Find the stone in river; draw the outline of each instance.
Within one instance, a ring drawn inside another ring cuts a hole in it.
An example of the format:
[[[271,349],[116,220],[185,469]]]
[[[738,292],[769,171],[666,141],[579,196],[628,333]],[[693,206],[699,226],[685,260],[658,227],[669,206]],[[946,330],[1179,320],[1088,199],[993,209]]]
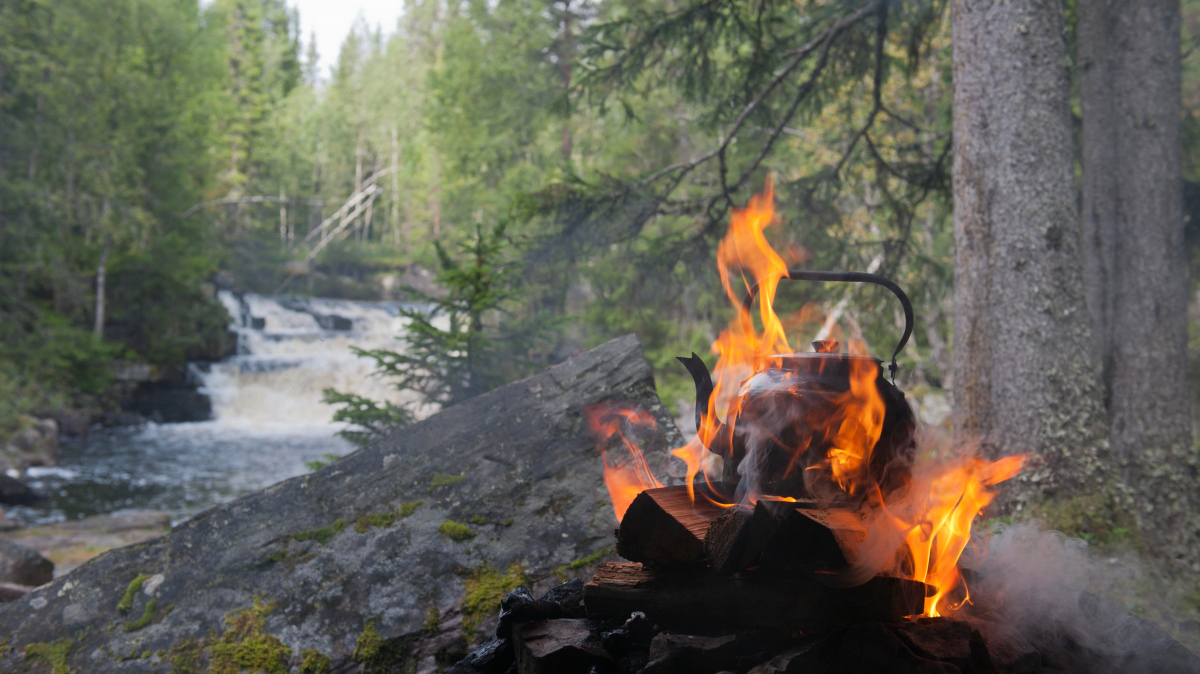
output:
[[[201,513],[164,536],[107,553],[19,599],[0,606],[0,630],[13,648],[0,657],[0,671],[24,668],[23,654],[30,643],[69,645],[67,664],[74,672],[148,672],[141,654],[163,652],[174,665],[232,657],[255,644],[282,671],[328,660],[331,671],[439,671],[493,637],[500,598],[519,585],[563,573],[589,576],[595,564],[571,564],[586,559],[599,561],[611,544],[615,521],[602,478],[602,462],[589,431],[584,409],[591,404],[622,401],[639,405],[655,416],[659,433],[644,446],[651,468],[663,476],[670,449],[684,444],[656,394],[652,372],[634,336],[611,341],[533,376],[460,403],[323,468]],[[163,575],[151,597],[144,591],[156,574]]]
[[[20,585],[36,587],[50,582],[53,578],[54,564],[41,555],[37,551],[10,541],[0,540],[0,581]]]

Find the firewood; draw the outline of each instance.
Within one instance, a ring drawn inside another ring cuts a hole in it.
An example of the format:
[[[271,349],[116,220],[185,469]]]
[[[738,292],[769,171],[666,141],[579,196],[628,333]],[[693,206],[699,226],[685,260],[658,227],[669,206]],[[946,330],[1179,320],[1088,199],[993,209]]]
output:
[[[702,566],[704,558],[704,540],[710,523],[720,515],[723,510],[697,494],[694,505],[685,485],[645,490],[637,496],[626,511],[617,535],[617,553],[627,560],[665,567]]]
[[[762,545],[760,556],[760,564],[763,570],[779,572],[812,571],[835,571],[843,569],[857,557],[857,547],[865,538],[865,528],[857,512],[843,509],[797,508],[788,504],[786,508],[777,503],[768,505],[769,509],[777,513],[777,522]]]
[[[840,589],[827,586],[808,574],[777,575],[748,572],[729,576],[704,573],[672,573],[651,569],[637,563],[603,563],[584,589],[584,604],[589,616],[627,616],[634,611],[641,611],[662,626],[672,628],[727,626],[743,629],[754,627],[790,630],[819,631],[865,620],[898,621],[904,616],[922,613],[927,587],[921,582],[879,576],[860,586]]]
[[[763,502],[759,502],[752,511],[742,507],[734,508],[723,514],[710,524],[704,540],[704,549],[711,569],[719,573],[732,573],[750,568],[758,564],[765,544],[778,525],[778,519]]]

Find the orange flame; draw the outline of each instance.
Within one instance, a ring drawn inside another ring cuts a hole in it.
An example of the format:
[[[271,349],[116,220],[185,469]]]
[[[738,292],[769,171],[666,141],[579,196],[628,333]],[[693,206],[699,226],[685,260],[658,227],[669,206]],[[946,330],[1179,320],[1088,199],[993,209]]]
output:
[[[625,512],[634,499],[644,490],[663,486],[652,473],[639,446],[626,435],[626,427],[653,432],[657,427],[653,416],[641,409],[602,404],[588,407],[586,412],[591,430],[601,446],[601,453],[604,464],[604,479],[617,520],[622,520]],[[613,436],[617,436],[628,452],[628,463],[610,463],[605,447]]]
[[[737,314],[711,347],[718,359],[713,371],[714,389],[693,440],[671,453],[686,463],[689,494],[698,474],[710,482],[717,476],[710,469],[720,461],[708,451],[722,422],[730,433],[740,424],[758,424],[788,456],[785,474],[802,465],[804,481],[812,492],[853,501],[869,497],[863,504],[870,525],[849,578],[857,571],[860,583],[881,572],[901,575],[932,585],[937,592],[926,600],[925,614],[933,616],[960,606],[944,600],[962,581],[956,565],[970,538],[972,522],[993,498],[991,487],[1018,474],[1025,460],[1021,455],[990,462],[972,456],[941,462],[923,459],[914,468],[908,483],[885,494],[871,473],[872,451],[881,437],[886,406],[877,386],[879,367],[869,358],[850,358],[850,388],[813,413],[790,421],[804,432],[790,434],[792,446],[787,446],[780,429],[761,427],[762,419],[743,407],[746,381],[770,367],[772,355],[791,353],[786,328],[809,322],[819,312],[809,305],[782,321],[773,307],[779,281],[787,275],[787,264],[766,239],[765,229],[777,220],[773,200],[773,183],[769,178],[762,194],[752,197],[745,208],[733,210],[728,232],[717,248],[717,262],[724,290]],[[653,416],[637,409],[597,406],[587,410],[591,426],[603,446],[617,435],[628,452],[629,461],[611,464],[604,453],[605,480],[618,521],[639,492],[659,485],[637,444],[628,437],[625,429],[654,428]],[[764,493],[750,485],[741,502],[750,506],[760,499],[790,501],[791,495]],[[757,284],[759,308],[757,317],[743,305],[743,296]],[[850,339],[850,355],[868,356],[866,344]],[[841,333],[832,316],[824,330]],[[904,563],[896,563],[899,551],[905,550]],[[798,400],[803,392],[788,390]],[[823,454],[811,456],[817,446]]]

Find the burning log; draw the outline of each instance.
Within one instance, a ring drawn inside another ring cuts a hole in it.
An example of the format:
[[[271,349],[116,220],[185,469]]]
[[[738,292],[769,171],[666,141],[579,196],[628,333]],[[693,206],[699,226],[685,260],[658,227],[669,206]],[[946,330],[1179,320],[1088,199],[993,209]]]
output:
[[[849,588],[831,588],[806,575],[771,575],[748,573],[726,576],[697,573],[659,573],[638,563],[603,563],[584,589],[584,603],[590,617],[627,616],[634,611],[641,611],[662,626],[711,628],[722,623],[743,629],[756,627],[789,630],[824,630],[865,620],[898,621],[904,616],[919,614],[923,609],[927,586],[915,581],[879,576],[860,586]]]
[[[704,540],[704,550],[711,568],[719,573],[732,573],[750,568],[758,564],[764,546],[778,525],[775,515],[768,511],[764,503],[760,502],[752,511],[739,507],[724,513],[710,524]]]
[[[721,509],[702,498],[697,498],[694,505],[685,485],[645,490],[635,498],[622,519],[617,538],[617,553],[625,559],[663,567],[685,567],[702,565],[704,558],[704,542],[709,526],[721,513]]]
[[[771,504],[770,508],[778,512],[778,524],[764,544],[761,556],[761,565],[764,570],[783,571],[822,570],[840,570],[857,559],[857,548],[866,538],[866,529],[859,511],[840,508],[818,508],[796,507],[789,504]]]

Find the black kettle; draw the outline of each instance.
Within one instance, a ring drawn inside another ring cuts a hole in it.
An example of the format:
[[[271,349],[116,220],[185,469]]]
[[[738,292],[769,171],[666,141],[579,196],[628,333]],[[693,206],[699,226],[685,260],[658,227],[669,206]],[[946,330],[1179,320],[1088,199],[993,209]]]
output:
[[[832,341],[813,342],[815,352],[780,354],[771,357],[767,368],[758,372],[742,383],[730,411],[737,416],[723,423],[714,417],[706,421],[711,431],[700,436],[708,439],[706,449],[725,460],[721,483],[736,492],[722,496],[738,503],[750,492],[759,495],[830,501],[857,501],[867,496],[863,490],[822,476],[832,452],[858,451],[870,479],[885,494],[907,483],[915,448],[915,415],[904,394],[894,384],[897,356],[906,344],[914,327],[913,309],[907,295],[893,281],[875,274],[855,272],[788,270],[783,279],[872,283],[888,288],[902,302],[906,327],[888,366],[892,381],[885,378],[883,364],[879,359],[839,352],[839,345]],[[870,447],[838,447],[837,429],[825,421],[836,418],[851,388],[851,373],[874,375],[874,385],[883,404],[882,427],[877,441]],[[679,357],[694,379],[697,391],[695,410],[697,430],[703,426],[714,386],[706,365],[694,352],[690,358]],[[744,300],[744,309],[749,312],[758,291],[757,282]]]

